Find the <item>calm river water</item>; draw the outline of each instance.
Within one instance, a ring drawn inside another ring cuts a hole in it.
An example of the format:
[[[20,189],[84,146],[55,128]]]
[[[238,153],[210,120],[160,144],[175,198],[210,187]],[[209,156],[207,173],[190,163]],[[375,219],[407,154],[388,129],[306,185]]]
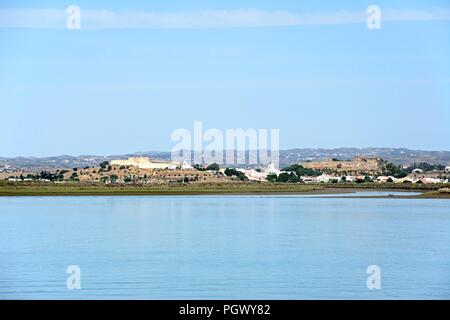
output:
[[[304,196],[151,196],[133,197],[119,196],[115,197],[0,197],[0,299],[98,299],[102,298],[149,299],[394,299],[450,299],[450,200],[335,198],[323,198]],[[368,290],[366,269],[371,265],[379,266],[381,289]],[[81,289],[67,289],[67,268],[71,265],[79,266]]]

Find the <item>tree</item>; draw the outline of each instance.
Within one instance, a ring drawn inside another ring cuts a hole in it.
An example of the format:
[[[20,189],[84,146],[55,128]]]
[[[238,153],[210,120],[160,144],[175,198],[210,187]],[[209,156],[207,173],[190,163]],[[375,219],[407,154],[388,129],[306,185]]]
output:
[[[291,172],[289,176],[289,178],[288,182],[292,183],[296,183],[300,182],[300,179],[295,173]]]
[[[273,174],[268,174],[266,178],[268,181],[273,182],[277,182],[278,175],[277,177],[277,175],[272,173]]]
[[[284,173],[281,173],[278,177],[277,181],[280,182],[288,182],[290,177],[290,174],[286,172],[282,172]]]
[[[219,171],[220,169],[218,164],[216,163],[211,163],[211,164],[207,166],[207,170],[215,171]]]
[[[387,162],[386,165],[385,174],[389,176],[392,176],[396,178],[402,178],[407,176],[408,175],[408,171],[402,168],[400,167],[402,166],[396,166],[392,163],[391,162]]]
[[[224,172],[226,176],[235,176],[241,180],[243,181],[248,179],[243,172],[239,171],[234,168],[226,168]]]
[[[124,182],[127,183],[132,181],[132,178],[129,176],[128,176],[124,178]]]
[[[233,168],[227,168],[224,170],[224,174],[227,176],[230,176],[237,175],[237,170]]]
[[[103,169],[105,169],[109,164],[109,162],[107,161],[102,161],[104,162],[100,163],[100,167]]]
[[[240,171],[238,171],[237,178],[238,178],[242,181],[244,181],[248,180],[247,176],[242,172]]]
[[[205,171],[206,169],[202,166],[199,164],[195,164],[194,163],[193,168],[199,171]]]

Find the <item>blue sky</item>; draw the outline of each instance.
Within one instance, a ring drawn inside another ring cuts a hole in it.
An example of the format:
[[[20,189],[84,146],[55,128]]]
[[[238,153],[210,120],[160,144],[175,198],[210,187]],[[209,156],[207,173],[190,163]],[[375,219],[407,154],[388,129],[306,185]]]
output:
[[[192,129],[194,120],[202,120],[205,128],[280,128],[280,148],[311,147],[403,147],[432,150],[450,150],[450,29],[448,1],[246,1],[141,1],[117,2],[92,0],[67,2],[55,1],[2,1],[0,5],[0,156],[40,156],[64,154],[116,154],[150,150],[171,150],[175,143],[170,140],[171,132],[178,128]],[[382,30],[368,30],[365,23],[366,7],[376,3],[382,10]],[[65,8],[70,4],[81,6],[82,30],[67,30]]]

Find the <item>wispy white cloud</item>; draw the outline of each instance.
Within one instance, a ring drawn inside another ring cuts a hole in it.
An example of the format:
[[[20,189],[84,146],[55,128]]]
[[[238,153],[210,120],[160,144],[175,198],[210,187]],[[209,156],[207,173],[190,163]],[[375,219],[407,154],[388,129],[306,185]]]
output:
[[[184,12],[166,13],[135,11],[85,10],[81,7],[81,23],[83,29],[133,29],[180,28],[220,28],[243,27],[270,27],[347,24],[358,23],[365,23],[367,16],[366,10],[358,11],[344,11],[307,13],[284,11],[266,11],[254,9],[220,10],[207,10]],[[67,16],[65,9],[0,9],[0,28],[65,28]],[[450,8],[434,8],[415,10],[382,9],[382,21],[396,22],[409,21],[421,21],[450,20]]]

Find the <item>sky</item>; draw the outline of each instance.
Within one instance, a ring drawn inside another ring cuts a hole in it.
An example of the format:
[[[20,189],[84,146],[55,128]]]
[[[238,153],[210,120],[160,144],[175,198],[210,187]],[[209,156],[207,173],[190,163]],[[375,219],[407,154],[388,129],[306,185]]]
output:
[[[180,127],[193,131],[194,121],[202,120],[204,129],[280,129],[280,148],[395,147],[429,150],[450,150],[450,4],[446,1],[260,1],[78,1],[7,1],[0,1],[0,157],[96,154],[101,155],[119,154],[151,150],[170,151],[176,142],[171,141],[171,133]],[[81,30],[68,30],[66,7],[77,4],[81,10]],[[381,30],[369,30],[366,24],[368,5],[381,7]]]

